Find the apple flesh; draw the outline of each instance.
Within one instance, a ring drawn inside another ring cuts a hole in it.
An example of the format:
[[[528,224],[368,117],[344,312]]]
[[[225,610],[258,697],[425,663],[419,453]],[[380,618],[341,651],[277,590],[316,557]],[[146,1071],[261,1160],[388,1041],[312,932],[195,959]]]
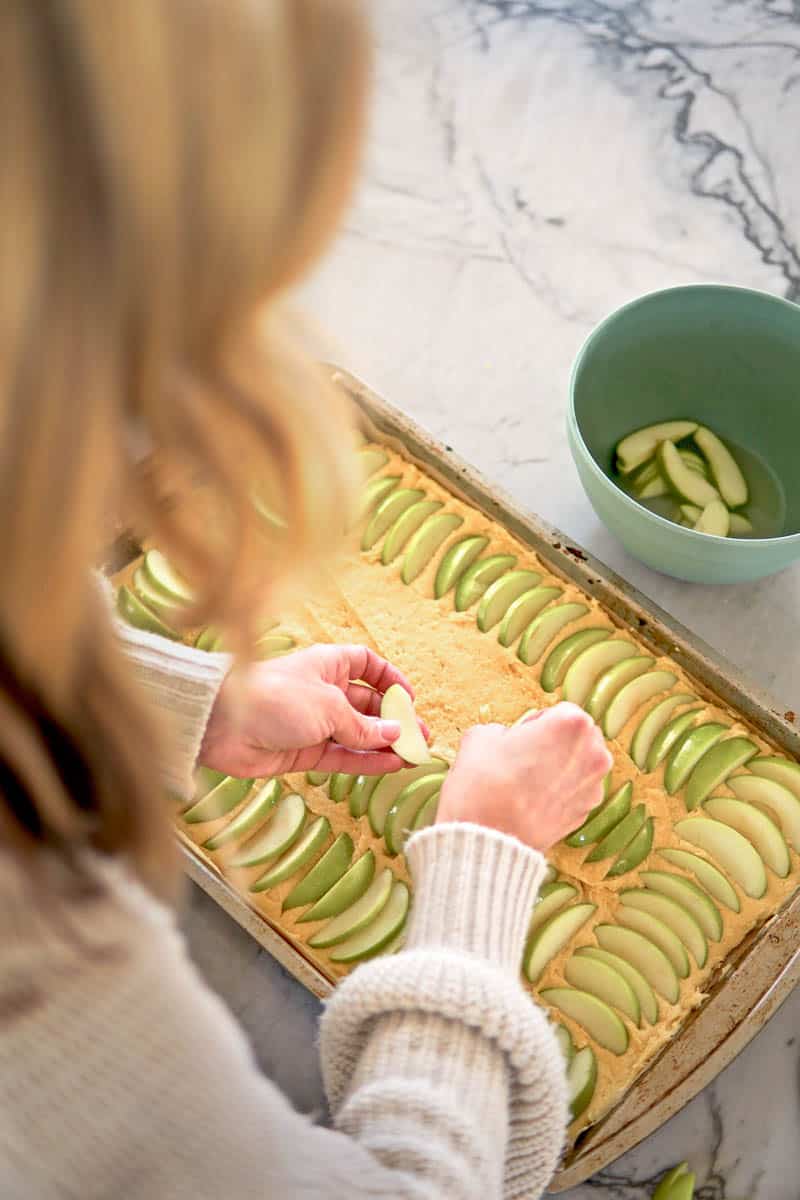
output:
[[[400,684],[393,684],[387,690],[381,699],[381,719],[398,722],[401,728],[400,736],[391,746],[394,753],[407,762],[416,765],[421,765],[430,761],[431,757],[426,741],[422,733],[411,696]]]

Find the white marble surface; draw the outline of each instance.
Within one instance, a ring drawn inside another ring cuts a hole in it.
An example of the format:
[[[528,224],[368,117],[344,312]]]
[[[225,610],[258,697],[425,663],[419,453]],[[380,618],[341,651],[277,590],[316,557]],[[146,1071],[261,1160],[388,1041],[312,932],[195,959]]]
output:
[[[800,259],[796,240],[800,215],[800,3],[785,0],[383,0],[374,8],[379,45],[373,119],[361,187],[335,250],[303,295],[311,311],[336,340],[337,358],[547,520],[568,532],[720,650],[787,709],[800,710],[800,568],[760,583],[715,589],[673,582],[632,561],[597,522],[578,485],[563,435],[567,377],[572,358],[591,327],[619,303],[655,287],[704,280],[738,283],[800,299]],[[800,988],[769,1026],[722,1076],[670,1123],[604,1174],[568,1195],[575,1200],[597,1193],[619,1200],[645,1200],[658,1173],[685,1156],[699,1173],[698,1200],[796,1200],[800,1192],[800,1046],[793,1040],[800,1021]],[[187,922],[194,951],[204,971],[248,1028],[264,1066],[306,1110],[322,1106],[314,1047],[316,1004],[203,897],[196,895]]]

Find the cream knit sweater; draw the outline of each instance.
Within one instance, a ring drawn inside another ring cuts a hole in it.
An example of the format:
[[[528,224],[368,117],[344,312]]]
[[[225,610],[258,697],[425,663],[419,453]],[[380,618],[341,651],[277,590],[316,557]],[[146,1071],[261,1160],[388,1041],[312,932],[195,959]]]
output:
[[[565,1079],[560,1053],[545,1016],[521,989],[518,976],[526,926],[544,868],[542,857],[509,837],[470,825],[442,825],[414,835],[406,851],[416,890],[406,947],[400,954],[361,966],[340,985],[325,1009],[320,1040],[324,1080],[336,1129],[320,1128],[298,1113],[258,1070],[244,1036],[220,1000],[204,985],[189,960],[173,916],[139,886],[122,863],[91,859],[86,868],[99,887],[77,886],[56,862],[42,859],[40,870],[50,878],[34,883],[10,854],[0,851],[0,1197],[9,1200],[363,1200],[477,1200],[540,1196],[558,1161],[566,1123]],[[176,759],[170,785],[185,790],[209,712],[229,661],[127,630],[120,632],[148,695],[175,727]]]

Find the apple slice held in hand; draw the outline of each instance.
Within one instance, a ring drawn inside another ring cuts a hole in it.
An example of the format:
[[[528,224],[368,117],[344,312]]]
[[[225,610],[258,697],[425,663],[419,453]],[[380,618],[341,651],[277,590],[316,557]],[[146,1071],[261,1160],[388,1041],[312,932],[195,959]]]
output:
[[[619,1057],[626,1052],[629,1042],[629,1035],[624,1022],[610,1006],[592,994],[569,987],[545,989],[540,995],[542,1000],[573,1020],[582,1027],[596,1043]]]
[[[400,684],[392,684],[383,695],[381,702],[381,719],[398,722],[401,728],[400,736],[391,746],[392,751],[405,761],[414,765],[421,765],[432,760],[426,741],[422,733],[411,696]]]

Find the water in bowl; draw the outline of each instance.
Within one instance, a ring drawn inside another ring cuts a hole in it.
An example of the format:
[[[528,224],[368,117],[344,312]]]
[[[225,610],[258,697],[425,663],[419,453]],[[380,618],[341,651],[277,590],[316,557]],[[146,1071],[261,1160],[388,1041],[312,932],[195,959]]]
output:
[[[776,537],[794,530],[785,530],[786,510],[786,499],[782,483],[770,466],[757,454],[726,437],[725,442],[742,470],[748,485],[750,495],[748,503],[740,511],[748,517],[753,526],[753,532],[747,536],[754,538]],[[667,519],[676,520],[678,500],[671,496],[663,496],[645,500],[639,499],[619,477],[615,475],[615,481],[642,506]],[[689,448],[696,449],[690,440],[682,444]]]

